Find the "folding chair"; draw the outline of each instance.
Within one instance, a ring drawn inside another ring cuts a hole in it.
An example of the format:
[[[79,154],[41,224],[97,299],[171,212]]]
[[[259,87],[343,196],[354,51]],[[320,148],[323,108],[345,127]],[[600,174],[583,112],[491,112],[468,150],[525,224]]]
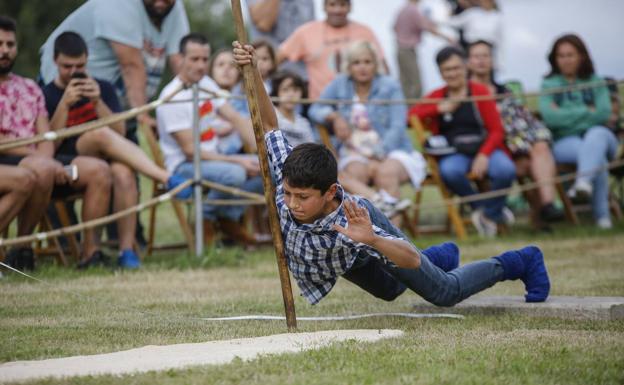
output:
[[[187,247],[190,253],[194,253],[194,235],[192,231],[183,207],[183,203],[176,200],[170,200],[172,206],[186,242],[169,244],[155,245],[156,218],[157,206],[150,207],[149,212],[148,238],[147,240],[146,255],[150,256],[154,250],[161,249],[170,249],[174,248]],[[158,143],[156,135],[152,128],[146,125],[142,124],[138,127],[145,138],[153,159],[156,164],[160,167],[165,167],[164,162],[164,158]],[[152,192],[152,197],[157,197],[167,192],[166,187],[156,181],[153,181]]]

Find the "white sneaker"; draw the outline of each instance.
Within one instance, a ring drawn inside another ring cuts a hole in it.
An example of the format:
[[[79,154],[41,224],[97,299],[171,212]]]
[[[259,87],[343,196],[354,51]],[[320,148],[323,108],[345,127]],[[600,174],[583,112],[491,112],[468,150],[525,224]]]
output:
[[[505,206],[501,211],[503,223],[509,226],[514,224],[516,220],[514,214],[512,210]]]
[[[471,215],[471,220],[478,232],[481,237],[492,238],[496,236],[497,232],[497,224],[493,221],[487,218],[484,214],[482,210],[475,210]]]
[[[600,229],[605,230],[612,229],[613,225],[611,219],[608,217],[605,217],[598,219],[596,222],[597,227]]]
[[[571,188],[567,192],[568,197],[575,203],[579,204],[580,203],[587,203],[590,199],[593,192],[593,188],[591,184],[587,181],[582,179],[578,179]]]

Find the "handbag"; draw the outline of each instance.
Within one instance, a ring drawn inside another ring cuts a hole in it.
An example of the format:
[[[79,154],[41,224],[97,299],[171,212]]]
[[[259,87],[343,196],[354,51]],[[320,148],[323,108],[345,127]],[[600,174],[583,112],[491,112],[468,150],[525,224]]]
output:
[[[479,124],[480,129],[478,133],[459,134],[452,137],[451,144],[459,153],[472,157],[476,155],[486,139],[487,135],[481,115],[475,102],[473,100],[471,104],[473,109],[475,117]]]

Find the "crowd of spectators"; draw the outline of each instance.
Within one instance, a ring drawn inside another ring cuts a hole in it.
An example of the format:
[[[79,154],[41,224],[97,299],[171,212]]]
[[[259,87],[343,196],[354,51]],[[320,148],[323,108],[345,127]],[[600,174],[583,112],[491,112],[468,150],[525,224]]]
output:
[[[331,134],[339,168],[339,179],[345,190],[368,199],[396,224],[412,201],[401,198],[401,186],[408,182],[417,190],[427,174],[426,163],[408,135],[408,118],[418,117],[431,132],[442,179],[452,192],[462,197],[477,194],[480,180],[493,190],[510,187],[518,177],[528,176],[539,183],[539,216],[546,224],[564,219],[552,185],[546,182],[557,175],[557,165],[573,164],[580,173],[567,193],[576,202],[591,202],[597,227],[612,228],[608,202],[608,171],[591,172],[616,157],[619,99],[605,85],[540,96],[538,118],[495,77],[502,32],[501,13],[494,0],[458,1],[455,14],[446,25],[458,29],[457,36],[443,33],[445,25],[436,25],[420,12],[418,0],[406,1],[395,22],[400,81],[390,75],[383,49],[369,26],[350,20],[351,0],[324,0],[325,19],[315,21],[313,0],[249,0],[250,32],[266,91],[280,100],[274,102],[280,127],[291,145],[321,141],[314,124],[325,125]],[[40,84],[12,73],[17,51],[17,25],[5,15],[0,18],[0,140],[18,139],[99,119],[132,107],[139,107],[157,95],[167,62],[174,76],[162,89],[161,99],[182,86],[196,83],[200,85],[201,175],[206,180],[256,193],[263,193],[253,133],[239,70],[235,65],[230,47],[212,51],[205,36],[191,32],[181,0],[89,0],[63,21],[41,47]],[[172,188],[193,177],[193,105],[188,87],[156,110],[156,117],[146,113],[128,121],[115,123],[74,137],[0,152],[0,233],[17,217],[17,235],[32,234],[52,199],[83,194],[82,221],[94,219],[135,205],[140,200],[136,172]],[[579,36],[569,34],[557,39],[548,58],[552,70],[543,80],[543,90],[599,82],[587,48]],[[206,241],[212,241],[218,232],[247,247],[263,241],[263,235],[251,232],[240,222],[247,207],[203,205]],[[408,106],[400,101],[422,95],[416,50],[425,31],[449,42],[435,57],[444,85],[425,96],[437,102]],[[506,205],[506,195],[471,203],[472,221],[481,236],[496,236],[500,224],[513,224],[515,215]],[[119,252],[117,263],[122,268],[140,267],[135,238],[138,217],[130,215],[117,221]],[[84,230],[79,269],[114,263],[101,250],[99,229]],[[166,167],[160,168],[137,145],[136,124],[145,124],[157,132]],[[34,269],[34,249],[26,246],[8,250],[7,262],[18,268]],[[230,194],[210,189],[208,199],[234,199]],[[497,95],[497,100],[457,101],[453,99]],[[307,96],[320,100],[305,107],[296,101]],[[177,197],[189,197],[192,191],[187,187]],[[235,96],[213,98],[208,92]],[[323,103],[322,98],[345,103]]]

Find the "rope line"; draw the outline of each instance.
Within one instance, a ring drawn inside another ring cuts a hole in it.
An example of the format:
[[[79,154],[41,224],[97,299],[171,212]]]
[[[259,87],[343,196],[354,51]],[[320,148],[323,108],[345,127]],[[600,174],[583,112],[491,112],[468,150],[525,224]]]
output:
[[[133,307],[116,304],[111,304],[97,297],[88,296],[71,290],[65,289],[59,286],[38,278],[14,268],[0,261],[0,265],[16,273],[29,279],[66,293],[92,304],[99,305],[103,305],[112,309],[128,311],[155,318],[189,321],[207,321],[212,322],[235,321],[244,321],[249,320],[262,321],[285,320],[285,316],[267,315],[249,315],[218,317],[203,317],[169,314],[140,310]],[[439,318],[456,319],[464,319],[464,315],[448,313],[414,313],[392,312],[386,312],[384,313],[372,313],[344,315],[297,317],[297,321],[310,321],[314,322],[325,321],[345,321],[369,318],[396,317],[419,319]]]
[[[164,194],[111,215],[67,227],[45,232],[9,239],[0,238],[0,247],[5,247],[45,240],[79,232],[85,229],[96,227],[112,222],[120,218],[146,209],[169,200],[183,189],[194,182],[188,180],[174,189]],[[411,210],[430,211],[477,201],[536,189],[543,185],[549,185],[572,180],[579,176],[589,176],[624,165],[624,159],[619,159],[602,166],[581,173],[573,172],[565,174],[539,182],[532,182],[517,186],[475,194],[468,196],[436,201],[425,204],[414,205]],[[251,199],[237,200],[204,200],[204,203],[218,205],[262,205],[266,204],[263,196],[238,189],[220,185],[206,181],[202,181],[202,185],[235,195],[247,196]]]
[[[30,137],[0,141],[0,152],[10,149],[46,141],[54,141],[83,133],[131,118],[154,109],[165,103],[174,103],[191,102],[192,99],[170,100],[177,94],[185,88],[181,86],[164,98],[156,100],[143,106],[135,108],[93,121],[70,127],[48,132]],[[493,100],[498,100],[510,97],[537,97],[543,95],[555,94],[578,90],[602,87],[609,84],[614,84],[619,87],[624,85],[624,80],[614,81],[601,80],[584,84],[566,86],[548,89],[538,92],[516,94],[485,95],[456,98],[439,99],[435,98],[405,99],[399,100],[389,99],[367,100],[362,103],[374,105],[413,104],[438,104],[444,101],[463,102]],[[354,100],[328,99],[301,99],[295,102],[302,104],[311,104],[315,103],[329,105],[338,105],[353,104]],[[217,98],[247,100],[244,95],[233,95],[223,92],[216,92],[200,87],[200,91],[212,95],[207,98],[200,98],[200,100],[209,100]],[[281,98],[270,98],[276,102],[281,102]]]
[[[20,138],[8,141],[4,141],[0,142],[0,152],[10,149],[20,147],[45,141],[54,141],[65,138],[82,134],[86,132],[90,131],[131,118],[154,109],[159,106],[167,102],[184,88],[180,86],[169,95],[162,99],[156,100],[143,106],[130,109],[124,112],[116,113],[101,119],[96,120],[70,127],[48,132],[30,137]]]

